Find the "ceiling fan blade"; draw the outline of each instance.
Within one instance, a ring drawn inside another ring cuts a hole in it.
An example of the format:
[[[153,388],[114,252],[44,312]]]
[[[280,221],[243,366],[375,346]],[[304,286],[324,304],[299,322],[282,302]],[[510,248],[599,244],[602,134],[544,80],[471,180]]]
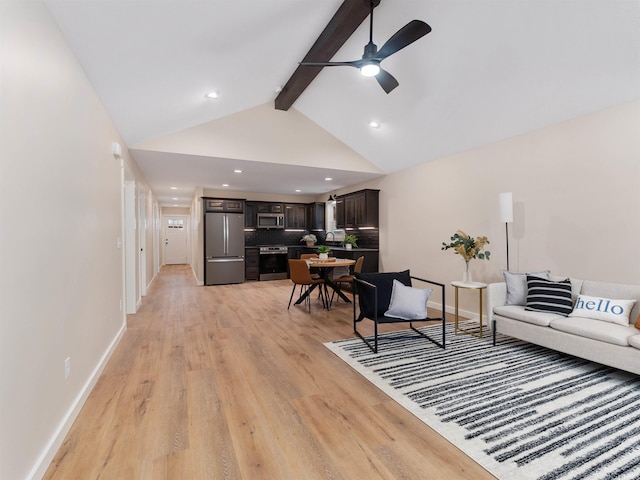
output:
[[[380,61],[409,45],[430,32],[431,28],[428,24],[420,20],[412,20],[398,31],[381,47],[376,56]]]
[[[378,82],[383,89],[388,94],[399,85],[398,81],[389,73],[381,68],[380,71],[375,77]]]
[[[318,67],[333,66],[352,66],[358,68],[362,60],[356,60],[358,61],[336,62],[299,62],[299,65],[304,66],[314,66]]]

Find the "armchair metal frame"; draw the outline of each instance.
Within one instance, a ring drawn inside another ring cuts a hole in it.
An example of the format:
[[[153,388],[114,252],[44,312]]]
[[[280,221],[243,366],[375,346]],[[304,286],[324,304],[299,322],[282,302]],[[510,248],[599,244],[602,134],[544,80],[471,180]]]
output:
[[[442,317],[428,317],[428,311],[425,319],[417,319],[409,320],[379,315],[377,306],[378,294],[376,285],[357,278],[354,279],[354,287],[356,291],[361,288],[369,289],[373,289],[374,293],[374,314],[375,318],[371,318],[362,314],[358,317],[356,314],[356,303],[361,303],[354,300],[353,305],[353,326],[355,334],[361,338],[365,343],[374,353],[378,353],[378,325],[384,323],[409,323],[409,327],[415,332],[445,350],[446,341],[445,312],[445,285],[440,283],[413,276],[410,276],[411,279],[430,284],[441,288],[442,300]],[[422,332],[413,326],[413,322],[427,322],[430,321],[440,321],[442,326],[442,341],[440,342]],[[374,323],[374,344],[372,345],[357,329],[357,323],[366,318],[371,319]]]

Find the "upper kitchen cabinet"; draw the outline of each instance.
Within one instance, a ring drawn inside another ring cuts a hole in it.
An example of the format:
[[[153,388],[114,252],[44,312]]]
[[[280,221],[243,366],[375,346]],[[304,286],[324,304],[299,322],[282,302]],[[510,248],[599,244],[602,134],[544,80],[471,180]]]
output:
[[[307,222],[306,229],[312,231],[321,231],[325,230],[325,215],[326,207],[324,202],[315,202],[307,205]]]
[[[285,216],[285,228],[296,229],[306,229],[306,206],[303,204],[284,204]]]
[[[245,228],[257,228],[257,218],[258,204],[255,202],[251,202],[247,201],[245,204]]]
[[[336,202],[337,224],[338,228],[348,228],[379,227],[379,190],[366,189],[337,197]]]
[[[241,199],[219,199],[209,198],[203,197],[204,204],[204,208],[205,212],[215,212],[238,213],[243,213],[244,209],[245,201]]]
[[[257,205],[258,213],[284,213],[284,207],[282,203],[266,202],[258,202]]]

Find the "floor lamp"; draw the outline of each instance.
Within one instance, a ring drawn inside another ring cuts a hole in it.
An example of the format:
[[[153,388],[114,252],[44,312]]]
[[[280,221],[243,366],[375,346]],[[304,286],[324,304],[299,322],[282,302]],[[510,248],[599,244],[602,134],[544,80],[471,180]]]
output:
[[[506,241],[507,271],[509,271],[509,245],[508,224],[513,222],[513,207],[512,192],[506,193],[501,193],[499,197],[500,211],[500,220],[505,223]]]

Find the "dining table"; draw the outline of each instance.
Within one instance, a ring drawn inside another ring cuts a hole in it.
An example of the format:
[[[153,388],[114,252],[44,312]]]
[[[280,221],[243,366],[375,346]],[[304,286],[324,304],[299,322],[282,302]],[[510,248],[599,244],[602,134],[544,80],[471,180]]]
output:
[[[311,269],[316,269],[322,276],[324,283],[320,285],[325,301],[323,302],[326,309],[329,310],[331,305],[329,294],[329,288],[347,303],[351,303],[351,301],[332,280],[331,273],[336,267],[348,267],[355,264],[356,260],[330,257],[329,259],[324,259],[314,258],[306,259],[307,266]],[[304,299],[308,297],[311,292],[314,288],[310,288],[296,301],[296,305],[300,304]]]

